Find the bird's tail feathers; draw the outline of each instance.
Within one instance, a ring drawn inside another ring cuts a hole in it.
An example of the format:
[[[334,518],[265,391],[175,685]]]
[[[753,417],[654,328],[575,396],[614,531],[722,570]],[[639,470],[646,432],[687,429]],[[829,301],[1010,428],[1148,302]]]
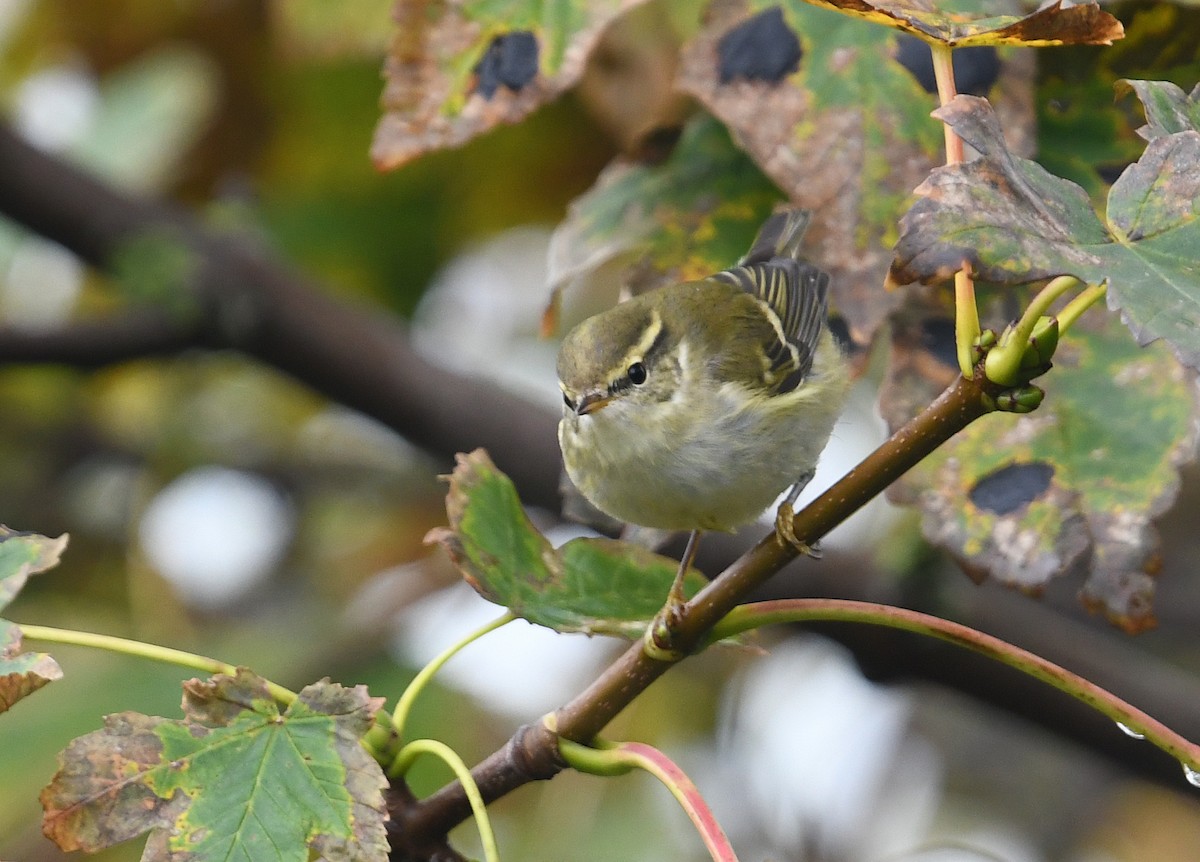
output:
[[[811,218],[811,211],[803,209],[789,209],[774,214],[764,222],[751,248],[739,263],[745,265],[764,263],[774,258],[788,258],[799,261],[801,243]]]

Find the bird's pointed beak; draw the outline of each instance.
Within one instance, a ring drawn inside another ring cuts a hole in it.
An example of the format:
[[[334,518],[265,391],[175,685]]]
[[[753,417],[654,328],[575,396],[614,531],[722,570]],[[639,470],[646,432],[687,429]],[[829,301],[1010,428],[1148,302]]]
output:
[[[580,399],[575,408],[578,415],[582,416],[591,414],[598,411],[607,405],[612,399],[608,393],[596,392],[586,394]]]

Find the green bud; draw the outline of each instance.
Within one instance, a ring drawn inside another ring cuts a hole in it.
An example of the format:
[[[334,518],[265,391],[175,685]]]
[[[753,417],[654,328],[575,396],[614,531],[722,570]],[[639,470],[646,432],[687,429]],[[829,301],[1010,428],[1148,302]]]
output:
[[[1059,324],[1056,317],[1042,316],[1037,322],[1032,332],[1028,343],[1021,356],[1020,369],[1027,371],[1034,371],[1040,369],[1039,373],[1043,373],[1049,366],[1057,347],[1059,336]]]
[[[990,329],[984,329],[976,339],[972,347],[972,364],[974,365],[983,360],[987,353],[997,342],[997,337],[995,331]]]
[[[1026,414],[1031,412],[1041,405],[1045,392],[1036,386],[1028,385],[1001,392],[995,399],[996,409],[1006,412]]]
[[[997,342],[997,336],[994,330],[988,329],[984,329],[976,339],[975,346],[983,350],[987,350],[994,346]]]

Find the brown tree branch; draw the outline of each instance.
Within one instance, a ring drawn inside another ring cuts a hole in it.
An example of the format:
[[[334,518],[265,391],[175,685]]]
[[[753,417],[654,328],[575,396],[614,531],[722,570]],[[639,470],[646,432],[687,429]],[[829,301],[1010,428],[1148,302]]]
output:
[[[162,352],[171,341],[237,348],[294,377],[323,394],[382,421],[419,446],[451,462],[454,453],[486,445],[496,463],[517,482],[529,503],[558,507],[559,459],[555,434],[556,412],[528,402],[492,384],[459,375],[428,362],[413,350],[406,330],[393,320],[334,299],[269,252],[247,240],[213,231],[176,206],[125,196],[75,168],[37,150],[0,125],[0,212],[72,251],[101,269],[109,268],[124,244],[142,235],[171,235],[194,252],[197,264],[189,288],[203,310],[191,329],[179,330],[159,320],[160,330],[137,332],[148,320],[88,325],[57,336],[14,338],[3,352],[4,361],[59,361],[92,366],[137,355],[138,344],[150,354]]]
[[[523,726],[505,745],[471,770],[484,800],[490,802],[531,781],[550,778],[564,767],[557,750],[558,735],[587,744],[621,711],[676,662],[702,645],[707,632],[752,591],[797,556],[796,548],[777,540],[773,532],[747,552],[689,602],[669,641],[678,658],[652,654],[640,641],[631,646],[582,693],[554,714],[554,731],[540,724]],[[984,379],[981,369],[973,380],[961,379],[849,473],[796,516],[794,523],[796,537],[811,545],[885,489],[888,485],[968,424],[989,411],[985,404],[999,389]],[[401,838],[423,843],[446,832],[471,814],[464,787],[455,781],[402,813]]]
[[[106,319],[82,321],[54,329],[26,329],[11,327],[0,328],[0,365],[23,363],[56,364],[86,369],[93,369],[138,358],[173,355],[190,347],[209,346],[206,331],[196,320],[181,320],[157,311],[141,310]]]

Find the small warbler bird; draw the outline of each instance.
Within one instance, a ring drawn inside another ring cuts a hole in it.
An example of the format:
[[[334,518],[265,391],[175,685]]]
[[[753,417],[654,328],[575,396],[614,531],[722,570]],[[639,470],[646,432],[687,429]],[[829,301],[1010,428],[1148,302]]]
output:
[[[842,407],[848,385],[847,362],[826,326],[829,275],[800,257],[800,243],[809,218],[806,211],[779,212],[766,221],[752,247],[738,265],[700,280],[672,285],[635,297],[582,322],[565,337],[556,362],[564,406],[558,433],[566,471],[583,496],[604,513],[623,521],[657,529],[692,531],[667,606],[683,606],[682,582],[702,530],[730,531],[756,518],[791,484],[792,490],[775,519],[779,537],[811,554],[792,531],[792,506],[811,475]]]

